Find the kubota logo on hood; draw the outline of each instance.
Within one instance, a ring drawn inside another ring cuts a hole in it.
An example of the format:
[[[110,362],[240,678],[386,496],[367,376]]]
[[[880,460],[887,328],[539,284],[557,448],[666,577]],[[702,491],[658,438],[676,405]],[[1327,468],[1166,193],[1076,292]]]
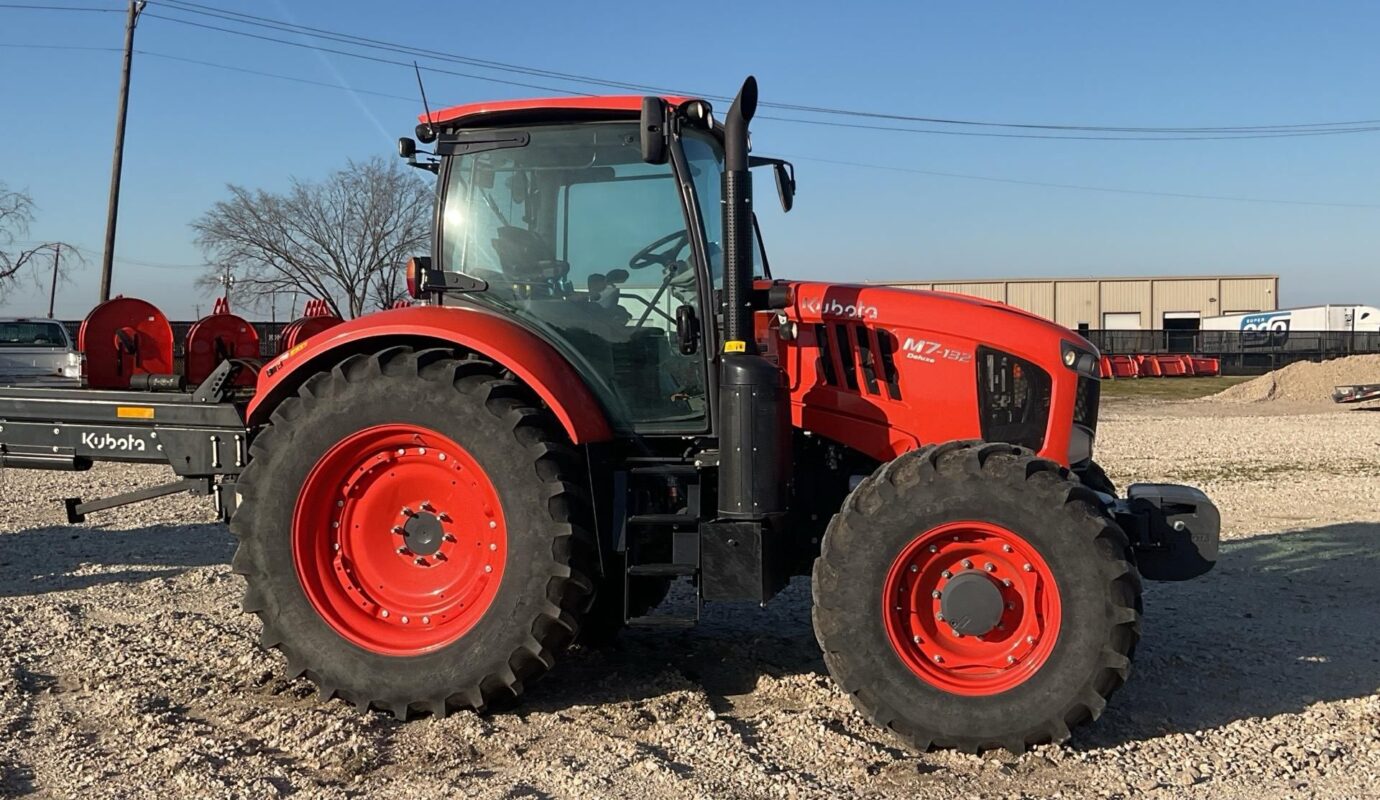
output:
[[[801,304],[802,310],[808,314],[824,317],[838,317],[865,320],[874,320],[878,318],[878,311],[876,307],[860,303],[850,305],[831,298],[819,299],[805,299]]]

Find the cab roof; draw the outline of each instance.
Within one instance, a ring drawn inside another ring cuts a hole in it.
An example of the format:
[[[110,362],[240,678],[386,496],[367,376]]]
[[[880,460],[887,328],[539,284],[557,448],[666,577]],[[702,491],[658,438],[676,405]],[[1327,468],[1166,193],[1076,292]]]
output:
[[[495,117],[513,115],[525,117],[535,116],[559,118],[564,116],[581,117],[590,114],[620,114],[641,111],[643,95],[609,95],[611,96],[571,97],[491,101],[458,105],[433,112],[429,121],[426,114],[418,115],[419,122],[437,125],[461,126],[475,124]],[[679,96],[663,96],[664,100],[673,107],[684,103],[688,98]]]

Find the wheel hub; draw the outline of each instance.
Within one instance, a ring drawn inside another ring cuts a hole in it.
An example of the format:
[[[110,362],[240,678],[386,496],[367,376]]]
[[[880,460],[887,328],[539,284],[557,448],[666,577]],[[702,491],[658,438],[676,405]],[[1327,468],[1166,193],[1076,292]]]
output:
[[[439,648],[462,636],[482,618],[499,590],[507,554],[507,530],[497,489],[477,460],[459,443],[434,431],[407,423],[373,426],[346,437],[323,455],[302,486],[293,523],[293,554],[298,577],[313,607],[338,634],[368,650],[393,655],[412,655]]]
[[[1055,647],[1061,622],[1059,591],[1050,568],[1040,553],[1015,531],[986,521],[951,522],[925,531],[901,549],[888,572],[882,598],[885,629],[897,656],[919,679],[948,693],[972,696],[998,694],[1024,682],[1039,670]]]
[[[984,572],[968,571],[954,576],[942,593],[940,608],[945,620],[955,632],[966,635],[979,636],[989,633],[998,625],[1005,608],[999,584],[987,577]]]
[[[439,516],[425,512],[411,515],[403,525],[403,535],[407,550],[419,556],[432,556],[440,550],[445,533]]]

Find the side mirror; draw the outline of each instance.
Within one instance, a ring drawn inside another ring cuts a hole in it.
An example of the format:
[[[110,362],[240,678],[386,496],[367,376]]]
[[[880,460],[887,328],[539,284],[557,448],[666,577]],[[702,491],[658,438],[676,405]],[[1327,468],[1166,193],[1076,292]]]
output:
[[[693,305],[680,305],[676,313],[676,327],[677,341],[679,352],[684,355],[692,355],[697,352],[700,336],[700,325]]]
[[[641,156],[643,161],[650,164],[664,164],[667,160],[666,122],[667,114],[667,103],[660,97],[647,96],[643,98],[640,122]]]
[[[774,173],[779,197],[783,212],[789,212],[793,207],[793,201],[796,188],[793,165],[783,162],[776,162],[774,166]]]
[[[399,157],[406,159],[411,159],[415,158],[416,150],[416,142],[412,138],[406,137],[398,138],[397,147]]]

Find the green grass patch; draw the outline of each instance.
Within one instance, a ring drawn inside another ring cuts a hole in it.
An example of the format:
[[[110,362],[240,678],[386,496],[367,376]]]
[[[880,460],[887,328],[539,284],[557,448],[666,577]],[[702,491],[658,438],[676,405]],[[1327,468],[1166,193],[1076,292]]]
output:
[[[1124,379],[1108,379],[1102,381],[1102,398],[1137,398],[1161,400],[1183,400],[1200,398],[1214,394],[1234,385],[1250,380],[1253,376],[1227,376],[1223,377],[1159,377]]]

